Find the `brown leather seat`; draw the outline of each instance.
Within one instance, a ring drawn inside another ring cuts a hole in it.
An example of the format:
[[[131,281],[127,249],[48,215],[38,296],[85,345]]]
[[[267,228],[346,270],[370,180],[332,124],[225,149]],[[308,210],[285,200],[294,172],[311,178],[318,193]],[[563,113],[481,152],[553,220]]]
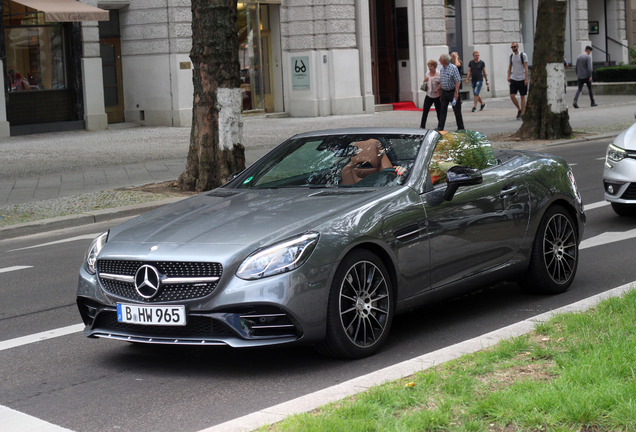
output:
[[[347,185],[354,184],[358,182],[369,175],[376,173],[386,168],[392,168],[392,164],[386,154],[380,142],[375,139],[370,139],[365,141],[355,142],[351,145],[357,146],[359,150],[355,156],[352,156],[351,161],[343,167],[342,171],[340,184]]]

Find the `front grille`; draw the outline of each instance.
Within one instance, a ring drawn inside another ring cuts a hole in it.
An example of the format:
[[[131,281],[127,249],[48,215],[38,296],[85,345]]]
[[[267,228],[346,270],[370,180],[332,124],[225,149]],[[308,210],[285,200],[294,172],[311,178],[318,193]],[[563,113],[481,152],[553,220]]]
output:
[[[212,318],[203,316],[188,316],[186,326],[162,326],[138,325],[118,322],[116,312],[112,311],[102,311],[98,315],[94,323],[93,328],[105,332],[121,332],[126,334],[161,337],[185,337],[202,338],[232,336],[237,336],[230,329],[220,322]]]
[[[625,191],[620,198],[622,199],[629,200],[636,200],[636,183],[631,183],[627,189]]]
[[[222,274],[222,267],[220,263],[198,262],[151,262],[116,260],[97,260],[97,267],[98,275],[103,274],[115,275],[133,279],[139,267],[145,264],[155,267],[161,275],[170,278],[198,278],[215,277],[220,278]],[[180,283],[176,284],[162,285],[158,294],[154,297],[149,299],[141,296],[135,288],[134,281],[118,280],[110,278],[104,278],[100,276],[100,282],[106,291],[118,297],[139,301],[152,302],[165,302],[186,300],[204,297],[212,293],[218,282]]]

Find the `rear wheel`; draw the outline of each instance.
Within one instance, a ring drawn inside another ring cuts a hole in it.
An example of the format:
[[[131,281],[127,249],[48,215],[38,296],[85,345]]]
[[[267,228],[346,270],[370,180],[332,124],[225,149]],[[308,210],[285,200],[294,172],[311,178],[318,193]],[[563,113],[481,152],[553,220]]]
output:
[[[529,292],[553,294],[561,293],[567,290],[575,277],[579,259],[578,248],[578,238],[573,217],[561,206],[556,205],[548,209],[542,219],[534,241],[530,265],[521,286]]]
[[[636,216],[636,205],[617,203],[612,202],[611,204],[614,211],[617,215],[622,216]]]
[[[361,358],[375,353],[385,341],[389,333],[394,311],[392,286],[387,270],[379,258],[371,252],[364,250],[357,250],[346,256],[338,268],[331,286],[327,316],[326,339],[317,347],[323,354],[341,358]]]

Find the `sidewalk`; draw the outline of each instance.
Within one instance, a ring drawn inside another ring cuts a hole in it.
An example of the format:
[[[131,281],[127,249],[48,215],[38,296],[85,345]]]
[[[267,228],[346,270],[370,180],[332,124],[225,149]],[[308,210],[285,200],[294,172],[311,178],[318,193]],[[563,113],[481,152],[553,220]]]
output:
[[[144,127],[128,124],[112,124],[107,131],[76,131],[12,137],[0,140],[0,239],[9,238],[59,228],[137,214],[181,198],[162,194],[154,194],[123,189],[146,184],[174,180],[184,171],[189,142],[190,128]],[[243,140],[248,165],[287,138],[297,133],[313,130],[348,127],[419,127],[420,111],[384,111],[372,114],[305,118],[267,118],[263,116],[244,116]],[[606,137],[608,142],[621,131],[633,123],[636,110],[636,96],[596,96],[598,107],[590,108],[582,95],[580,109],[569,108],[570,124],[578,135],[585,135],[588,139],[599,136]],[[486,99],[485,111],[471,112],[472,101],[464,101],[463,114],[466,128],[481,131],[491,138],[495,146],[518,148],[543,148],[555,143],[539,142],[502,141],[502,137],[513,134],[522,123],[515,119],[516,111],[509,98]],[[446,124],[448,131],[457,128],[452,113]],[[436,127],[436,116],[430,113],[427,127]],[[24,214],[24,223],[16,219],[15,214]],[[575,88],[568,88],[568,100],[573,96]],[[566,140],[572,143],[580,140]],[[6,216],[10,211],[12,219]]]

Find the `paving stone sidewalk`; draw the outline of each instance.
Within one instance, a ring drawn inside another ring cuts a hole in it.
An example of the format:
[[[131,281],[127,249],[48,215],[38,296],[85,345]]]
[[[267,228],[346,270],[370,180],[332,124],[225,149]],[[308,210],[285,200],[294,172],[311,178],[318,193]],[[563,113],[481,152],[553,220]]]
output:
[[[174,180],[183,172],[189,144],[190,128],[144,127],[128,124],[110,125],[107,131],[76,131],[13,137],[0,140],[0,239],[17,236],[61,226],[64,220],[76,225],[79,216],[86,216],[89,224],[91,219],[138,213],[177,199],[174,194],[145,192],[129,189],[136,186]],[[292,135],[305,131],[345,127],[418,127],[421,115],[420,111],[385,111],[372,114],[305,118],[270,118],[263,116],[244,117],[243,137],[248,165],[252,163],[276,145]],[[570,122],[580,140],[601,135],[609,140],[632,123],[636,109],[636,96],[614,96],[597,97],[598,107],[569,108]],[[555,142],[522,142],[506,138],[516,131],[522,123],[515,118],[516,112],[509,98],[488,99],[486,110],[470,113],[471,102],[464,102],[464,120],[467,128],[481,131],[491,138],[495,146],[532,149],[548,147]],[[450,115],[447,126],[449,130],[455,129],[454,117]],[[435,114],[429,115],[429,127],[435,127]],[[52,219],[55,224],[46,223]]]

